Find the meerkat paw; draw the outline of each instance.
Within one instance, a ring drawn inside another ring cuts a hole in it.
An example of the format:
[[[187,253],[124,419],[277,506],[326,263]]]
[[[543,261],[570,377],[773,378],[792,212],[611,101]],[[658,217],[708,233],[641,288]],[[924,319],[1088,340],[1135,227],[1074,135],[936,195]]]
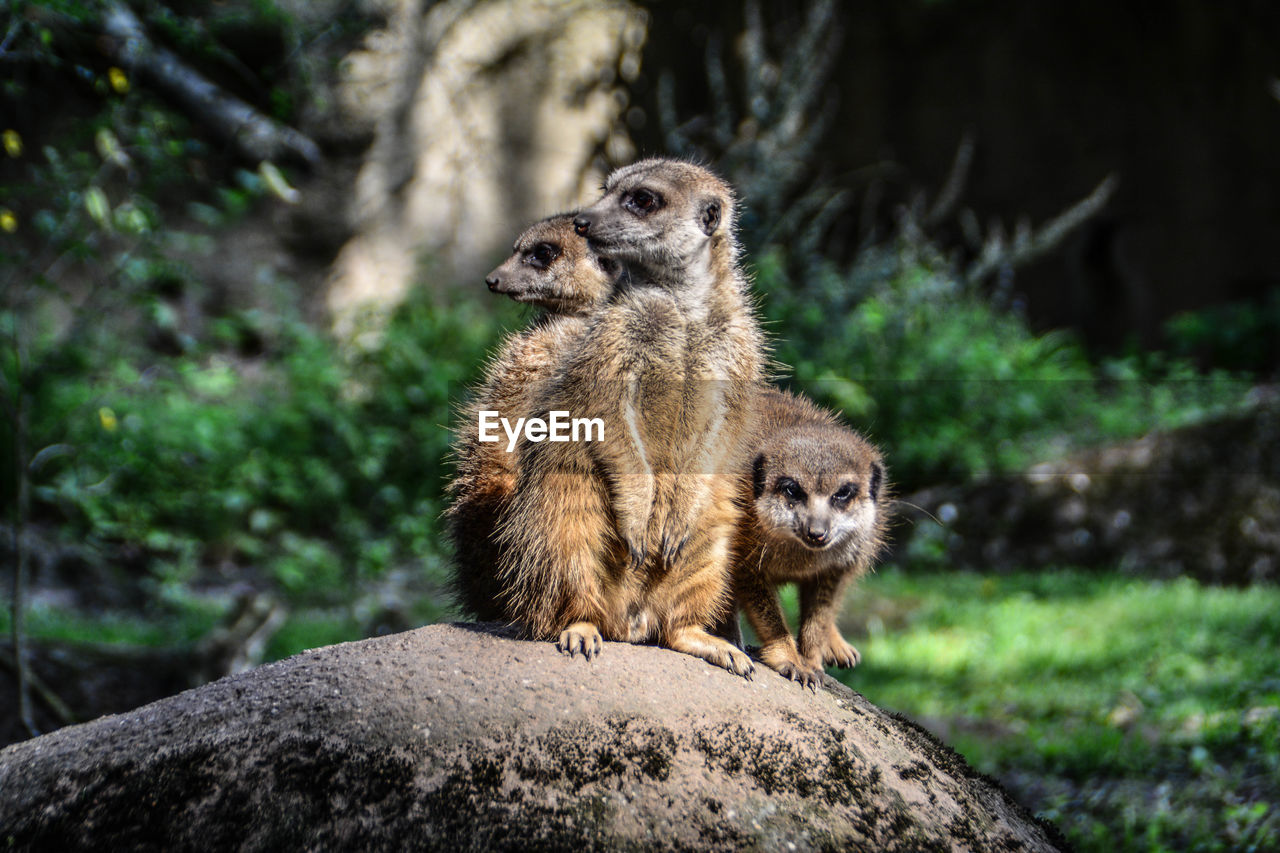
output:
[[[580,652],[585,659],[589,660],[601,653],[603,645],[603,639],[597,627],[589,622],[581,621],[572,624],[562,632],[556,646],[557,650],[563,653],[567,653],[571,658]]]
[[[803,687],[816,691],[822,682],[823,672],[820,665],[816,665],[799,654],[788,636],[787,641],[777,642],[764,646],[761,650],[761,659],[768,666],[787,679],[798,682]]]
[[[843,638],[833,626],[823,641],[811,649],[806,649],[804,657],[815,667],[832,666],[843,668],[854,668],[861,662],[861,653]]]
[[[860,652],[841,637],[838,645],[830,646],[823,655],[823,664],[844,668],[852,668],[857,666],[861,660]]]
[[[692,535],[692,529],[690,525],[684,523],[673,514],[667,516],[662,526],[659,540],[660,552],[664,565],[669,566],[675,563],[679,559]]]
[[[644,523],[624,523],[620,520],[618,526],[618,533],[628,551],[631,570],[637,570],[644,564],[648,556],[648,549],[646,532]]]
[[[645,563],[650,551],[650,517],[653,507],[654,484],[639,477],[624,478],[623,483],[626,487],[616,499],[613,507],[616,520],[617,534],[627,548],[632,570],[637,569]]]
[[[688,536],[675,537],[664,534],[660,545],[662,558],[665,565],[670,565],[676,562],[679,558],[684,548],[688,541]]]
[[[788,679],[796,682],[803,688],[807,688],[815,692],[821,686],[823,675],[823,670],[819,668],[813,668],[806,664],[800,665],[788,661],[773,667],[779,674]]]
[[[688,627],[671,632],[668,638],[667,646],[676,651],[702,658],[708,662],[748,679],[752,679],[755,669],[750,657],[723,638],[713,636],[703,629],[696,627]]]

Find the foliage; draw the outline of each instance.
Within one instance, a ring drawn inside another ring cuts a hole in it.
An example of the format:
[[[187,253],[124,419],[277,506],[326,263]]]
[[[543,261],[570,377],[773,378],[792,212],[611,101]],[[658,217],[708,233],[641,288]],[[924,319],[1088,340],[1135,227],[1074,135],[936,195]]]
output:
[[[1273,288],[1261,303],[1229,303],[1193,312],[1184,312],[1170,319],[1165,326],[1171,352],[1183,357],[1193,357],[1201,362],[1238,370],[1270,370],[1273,375],[1280,370],[1280,288]]]
[[[348,593],[348,583],[381,577],[393,566],[424,563],[435,572],[441,555],[434,523],[440,510],[451,396],[458,395],[494,333],[493,321],[475,312],[447,309],[418,298],[400,309],[379,347],[349,364],[325,336],[293,322],[274,329],[272,362],[257,380],[239,376],[228,356],[214,350],[153,364],[145,373],[124,359],[80,376],[63,376],[40,387],[32,433],[42,445],[66,448],[35,479],[37,499],[56,511],[66,535],[103,543],[138,543],[154,556],[153,568],[166,582],[188,582],[213,561],[255,567],[303,601]],[[234,341],[252,317],[231,317],[215,323],[215,334]]]
[[[0,431],[1,506],[10,508],[19,465],[33,481],[35,520],[104,563],[142,571],[172,601],[215,569],[224,577],[264,578],[299,601],[348,599],[352,582],[384,576],[392,566],[425,566],[428,579],[439,575],[440,549],[436,532],[450,394],[458,394],[497,331],[492,315],[417,299],[402,309],[376,350],[345,358],[325,335],[305,325],[293,306],[300,298],[293,283],[276,281],[278,313],[241,309],[221,296],[211,299],[183,259],[214,251],[212,232],[249,214],[270,189],[262,174],[236,168],[225,151],[209,148],[196,129],[116,68],[87,67],[65,52],[51,30],[89,24],[100,8],[78,3],[25,4],[6,38],[20,69],[3,93],[23,105],[30,122],[5,129],[0,181],[6,239],[0,249],[0,333],[6,428]],[[300,27],[269,2],[227,4],[194,19],[152,3],[147,12],[152,28],[217,77],[242,66],[225,41],[279,33],[300,39]],[[88,97],[50,115],[31,111],[24,82],[52,76]],[[29,437],[22,459],[17,452],[18,420]],[[183,306],[200,305],[199,322],[179,316]],[[340,35],[345,18],[325,25]]]
[[[1268,588],[1232,589],[1202,587],[1190,579],[1160,583],[1058,569],[997,577],[966,573],[905,573],[890,567],[865,580],[851,602],[845,633],[863,653],[863,665],[838,675],[873,701],[943,730],[947,740],[980,769],[1011,783],[1023,801],[1060,824],[1080,850],[1271,849],[1280,844],[1280,819],[1270,806],[1280,795],[1280,591]]]
[[[903,240],[889,247],[868,247],[848,273],[830,264],[803,280],[794,279],[777,253],[760,258],[755,275],[780,362],[793,367],[795,384],[818,400],[839,409],[884,446],[900,487],[907,489],[948,480],[958,481],[1025,466],[1078,444],[1138,435],[1152,428],[1178,425],[1214,409],[1240,403],[1244,386],[1222,372],[1202,374],[1189,363],[1151,354],[1094,364],[1072,336],[1058,331],[1037,335],[1017,313],[1001,309],[976,286],[964,283],[931,246]]]

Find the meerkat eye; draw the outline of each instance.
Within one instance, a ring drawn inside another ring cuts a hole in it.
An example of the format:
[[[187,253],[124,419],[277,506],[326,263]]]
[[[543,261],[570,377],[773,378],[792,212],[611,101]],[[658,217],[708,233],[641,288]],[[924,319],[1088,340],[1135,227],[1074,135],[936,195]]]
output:
[[[793,503],[801,501],[805,499],[805,493],[802,487],[796,482],[788,478],[784,478],[777,483],[776,489],[789,503]]]
[[[846,483],[839,488],[831,497],[831,503],[835,506],[842,507],[857,496],[858,490],[856,486],[850,483]]]
[[[529,254],[526,259],[529,264],[537,269],[544,269],[557,259],[561,253],[561,248],[555,245],[546,242],[537,244]]]
[[[639,188],[625,196],[623,202],[629,209],[641,215],[647,215],[657,210],[662,205],[662,197],[649,189]]]

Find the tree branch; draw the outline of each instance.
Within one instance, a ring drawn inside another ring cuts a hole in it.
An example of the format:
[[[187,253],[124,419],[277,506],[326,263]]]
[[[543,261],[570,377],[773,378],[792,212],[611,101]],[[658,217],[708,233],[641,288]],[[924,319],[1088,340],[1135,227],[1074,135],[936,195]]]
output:
[[[294,161],[313,167],[320,163],[320,147],[305,134],[278,122],[223,90],[186,65],[172,52],[155,44],[149,39],[141,22],[130,8],[119,2],[108,2],[100,24],[106,37],[102,42],[111,60],[133,74],[146,78],[210,129],[233,144],[241,156],[254,163],[264,161]]]

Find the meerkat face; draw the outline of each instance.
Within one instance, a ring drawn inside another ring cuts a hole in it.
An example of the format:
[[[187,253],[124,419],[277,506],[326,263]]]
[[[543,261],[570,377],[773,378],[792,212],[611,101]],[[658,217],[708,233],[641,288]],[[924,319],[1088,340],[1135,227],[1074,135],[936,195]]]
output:
[[[716,240],[732,234],[734,209],[732,192],[727,184],[702,167],[675,160],[651,159],[615,170],[606,181],[605,196],[572,220],[578,233],[586,237],[594,250],[630,265],[679,268],[687,265]]]
[[[825,427],[800,430],[775,446],[767,446],[755,459],[753,467],[755,513],[762,532],[777,543],[793,542],[815,552],[855,542],[860,548],[874,539],[884,477],[884,465],[876,449],[847,428]]]
[[[554,313],[569,314],[584,313],[608,296],[622,268],[616,261],[597,255],[588,248],[586,240],[575,232],[573,224],[574,214],[561,214],[536,223],[518,237],[509,259],[486,276],[485,281],[491,292],[506,294],[518,302],[536,304]]]

